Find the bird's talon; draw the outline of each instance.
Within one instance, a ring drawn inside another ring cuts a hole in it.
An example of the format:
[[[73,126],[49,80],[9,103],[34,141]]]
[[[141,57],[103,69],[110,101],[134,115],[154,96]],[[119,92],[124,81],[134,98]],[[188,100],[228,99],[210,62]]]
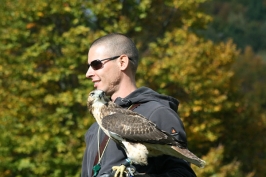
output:
[[[115,173],[114,177],[123,177],[123,173],[125,172],[126,166],[124,165],[120,165],[122,166],[114,166],[113,165],[112,170],[116,172]]]

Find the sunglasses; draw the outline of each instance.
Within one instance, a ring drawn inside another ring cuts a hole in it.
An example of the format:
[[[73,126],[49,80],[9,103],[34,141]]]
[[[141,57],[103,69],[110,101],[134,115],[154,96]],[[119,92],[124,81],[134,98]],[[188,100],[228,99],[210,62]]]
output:
[[[88,69],[90,66],[95,70],[97,70],[102,68],[104,63],[101,61],[109,60],[113,60],[118,58],[119,57],[121,56],[115,56],[113,57],[102,59],[101,60],[99,59],[94,60],[89,64],[88,65]]]

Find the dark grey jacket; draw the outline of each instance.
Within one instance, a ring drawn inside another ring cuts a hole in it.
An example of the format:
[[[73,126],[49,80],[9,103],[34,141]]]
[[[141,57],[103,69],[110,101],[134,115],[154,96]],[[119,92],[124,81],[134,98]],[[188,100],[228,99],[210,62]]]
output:
[[[187,145],[186,134],[183,125],[181,121],[176,112],[178,108],[178,101],[171,97],[159,94],[156,92],[146,87],[141,87],[129,95],[125,98],[116,98],[115,103],[127,109],[131,105],[137,103],[141,104],[132,111],[139,113],[144,116],[148,119],[153,122],[161,129],[171,134],[175,132],[173,135],[180,141]],[[136,165],[137,172],[151,174],[152,177],[160,176],[161,177],[192,177],[196,176],[188,163],[181,159],[176,158],[168,156],[162,156],[158,157],[153,157],[148,159],[148,165],[144,166]],[[99,127],[97,123],[94,123],[87,132],[85,136],[86,147],[83,159],[82,168],[82,172],[81,177],[88,177],[92,176],[92,169],[95,158],[97,154],[97,150],[98,140],[97,136],[98,128]],[[126,158],[126,155],[123,149],[114,142],[111,139],[107,147],[101,160],[101,169],[99,172],[98,176],[103,173],[107,173],[111,171],[112,166],[116,166],[122,164]],[[101,130],[100,135],[100,142],[103,140],[104,134]]]

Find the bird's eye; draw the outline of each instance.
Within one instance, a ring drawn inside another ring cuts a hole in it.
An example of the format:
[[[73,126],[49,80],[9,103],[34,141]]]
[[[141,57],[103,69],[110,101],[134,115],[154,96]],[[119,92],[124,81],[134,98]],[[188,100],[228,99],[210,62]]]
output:
[[[92,92],[91,91],[90,96],[92,96],[96,93]]]

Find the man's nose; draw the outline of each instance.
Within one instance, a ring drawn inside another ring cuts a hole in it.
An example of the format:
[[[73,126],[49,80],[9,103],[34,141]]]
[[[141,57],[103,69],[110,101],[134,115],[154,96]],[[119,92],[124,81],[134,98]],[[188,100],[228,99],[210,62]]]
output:
[[[93,71],[92,67],[89,67],[86,73],[86,78],[91,78],[94,74],[94,69]]]

